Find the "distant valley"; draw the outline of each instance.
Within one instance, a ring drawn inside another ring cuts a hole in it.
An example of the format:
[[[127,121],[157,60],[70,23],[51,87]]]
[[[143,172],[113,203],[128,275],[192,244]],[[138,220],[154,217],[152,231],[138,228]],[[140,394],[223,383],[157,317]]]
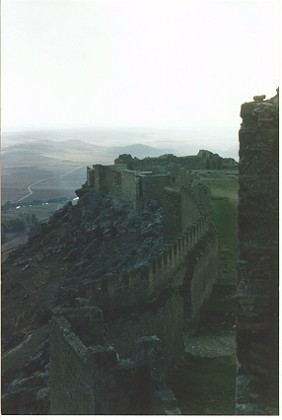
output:
[[[74,190],[79,187],[85,181],[87,165],[92,165],[96,163],[107,164],[111,164],[118,155],[126,153],[131,154],[139,158],[149,157],[156,157],[162,154],[174,152],[171,149],[157,148],[141,144],[134,144],[127,146],[103,146],[95,144],[91,144],[80,140],[68,140],[60,141],[42,140],[40,141],[29,141],[20,143],[16,143],[2,148],[2,203],[9,201],[18,201],[30,193],[29,187],[33,185],[30,200],[47,200],[51,198],[62,196],[74,196]]]

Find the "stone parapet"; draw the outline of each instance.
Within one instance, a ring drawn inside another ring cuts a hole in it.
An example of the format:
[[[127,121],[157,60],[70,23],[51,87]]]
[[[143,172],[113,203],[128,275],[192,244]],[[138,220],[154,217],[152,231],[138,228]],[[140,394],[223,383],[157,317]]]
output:
[[[136,267],[129,271],[124,272],[120,275],[114,274],[106,274],[95,280],[87,280],[81,286],[81,292],[86,298],[93,299],[99,306],[104,307],[110,303],[118,303],[121,305],[127,305],[148,297],[155,291],[171,283],[172,279],[180,268],[186,264],[186,259],[188,254],[210,229],[209,217],[201,217],[193,224],[183,232],[176,237],[175,240],[168,243],[166,251],[147,265]]]

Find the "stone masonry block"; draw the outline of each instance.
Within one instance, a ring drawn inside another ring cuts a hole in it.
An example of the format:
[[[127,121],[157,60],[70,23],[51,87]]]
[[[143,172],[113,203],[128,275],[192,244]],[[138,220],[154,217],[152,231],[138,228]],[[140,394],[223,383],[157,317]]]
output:
[[[108,344],[104,344],[106,345],[101,345],[93,346],[88,348],[88,359],[92,361],[93,365],[97,368],[98,367],[99,369],[112,367],[117,365],[117,355],[115,350],[114,347]]]

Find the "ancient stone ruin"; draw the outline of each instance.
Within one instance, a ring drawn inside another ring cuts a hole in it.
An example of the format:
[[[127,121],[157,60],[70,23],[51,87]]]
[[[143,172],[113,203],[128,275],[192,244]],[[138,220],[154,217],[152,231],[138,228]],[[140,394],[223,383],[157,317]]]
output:
[[[93,189],[111,194],[113,201],[123,200],[138,212],[142,211],[152,199],[160,200],[163,209],[162,232],[165,246],[162,252],[144,265],[119,273],[105,273],[98,279],[83,282],[79,291],[65,290],[63,298],[65,305],[54,315],[52,323],[53,369],[51,375],[52,392],[51,403],[54,413],[83,413],[82,402],[74,405],[68,400],[72,397],[64,391],[65,379],[71,383],[76,381],[68,376],[67,364],[59,362],[61,383],[57,374],[57,356],[65,345],[71,346],[75,365],[79,367],[76,376],[80,377],[84,368],[91,375],[84,387],[95,382],[99,387],[90,386],[87,403],[87,413],[125,413],[134,412],[126,396],[129,390],[120,385],[125,377],[131,385],[132,397],[140,413],[177,413],[178,409],[173,393],[167,389],[164,381],[166,368],[182,351],[181,331],[185,327],[192,331],[196,329],[202,303],[209,295],[216,278],[217,239],[209,217],[209,192],[203,188],[195,176],[186,168],[176,165],[172,156],[164,156],[165,164],[160,163],[160,159],[145,159],[141,161],[126,155],[118,158],[113,166],[96,165],[87,169],[87,182],[77,193],[80,198]],[[236,414],[278,414],[278,407],[278,188],[278,95],[268,101],[262,96],[254,97],[254,102],[242,104],[241,115],[243,120],[239,135],[240,145],[239,186],[239,212],[238,219],[239,235],[237,341],[238,370],[236,381]],[[100,314],[100,320],[91,329],[96,339],[82,336],[89,331],[89,321],[83,321],[81,302],[85,304],[85,312]],[[109,396],[103,400],[103,386],[110,389]],[[145,389],[145,400],[140,401],[140,385]],[[103,334],[99,329],[102,322]]]
[[[197,329],[201,307],[210,294],[217,277],[217,238],[214,227],[210,219],[210,191],[188,170],[174,164],[169,168],[158,173],[154,165],[150,169],[146,161],[146,170],[130,170],[125,162],[107,166],[97,165],[87,169],[87,181],[77,193],[82,202],[88,194],[107,194],[114,206],[119,206],[121,201],[138,213],[146,214],[148,207],[161,205],[163,213],[161,229],[159,233],[162,237],[162,248],[148,259],[133,264],[134,258],[126,269],[118,269],[108,266],[94,278],[81,281],[78,289],[65,288],[61,291],[60,308],[54,313],[51,331],[51,368],[50,372],[51,390],[51,410],[53,414],[147,414],[160,413],[175,414],[179,412],[173,393],[166,389],[165,377],[171,363],[184,352],[182,337],[183,329],[188,329],[191,333]],[[153,222],[142,242],[154,227]],[[76,389],[80,389],[79,396],[73,397]],[[117,257],[122,258],[122,247]]]
[[[152,158],[148,157],[144,159],[140,160],[137,158],[127,154],[121,155],[115,160],[115,164],[126,164],[128,169],[140,171],[153,170],[156,172],[160,173],[168,168],[177,165],[187,170],[204,169],[224,169],[237,167],[237,162],[232,158],[223,158],[218,155],[207,150],[199,150],[197,155],[178,157],[172,154],[163,155],[157,158]]]
[[[33,293],[44,262],[62,265],[58,278],[48,277],[53,313],[50,323],[50,336],[39,347],[37,352],[24,366],[19,374],[8,371],[2,403],[6,414],[180,414],[175,396],[166,384],[166,375],[172,365],[183,353],[183,330],[193,334],[197,329],[203,303],[209,297],[217,278],[217,236],[210,215],[210,192],[190,170],[197,169],[217,169],[237,166],[232,159],[223,159],[207,151],[200,151],[197,156],[178,158],[172,155],[140,160],[127,155],[120,156],[112,166],[95,165],[87,170],[87,181],[77,192],[79,199],[77,205],[67,204],[53,215],[47,223],[41,223],[31,232],[26,254],[23,249],[15,251],[13,265],[22,275],[14,276],[12,271],[2,283],[2,293],[7,297],[32,277],[30,263],[38,270],[33,276],[30,288]],[[278,95],[267,101],[263,95],[255,97],[253,102],[243,104],[241,109],[242,123],[239,135],[240,145],[238,226],[239,234],[238,288],[238,307],[236,329],[238,369],[236,381],[235,414],[278,414],[278,114]],[[26,309],[17,320],[19,331],[33,325],[34,314],[33,297],[23,293]],[[7,338],[14,327],[13,321],[7,322],[3,318],[2,328]]]
[[[251,415],[266,414],[278,414],[278,141],[279,99],[278,95],[270,100],[265,100],[265,95],[255,97],[253,102],[243,104],[241,110],[242,123],[239,135],[240,145],[239,186],[239,205],[238,226],[239,230],[238,293],[237,342],[237,354],[239,363],[236,387],[236,414],[247,414]]]
[[[116,352],[115,348],[104,341],[103,314],[99,308],[92,306],[77,307],[77,308],[56,310],[51,323],[50,364],[51,414],[180,414],[175,397],[172,391],[166,388],[158,372],[158,359],[160,355],[160,341],[156,336],[140,337],[135,340],[135,352],[132,357],[122,358]]]

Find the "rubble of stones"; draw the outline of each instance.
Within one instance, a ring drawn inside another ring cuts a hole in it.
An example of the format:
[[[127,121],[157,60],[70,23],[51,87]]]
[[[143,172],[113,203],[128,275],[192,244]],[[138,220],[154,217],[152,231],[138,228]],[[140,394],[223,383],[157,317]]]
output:
[[[77,273],[83,273],[84,277],[90,279],[97,279],[111,268],[111,273],[120,274],[125,271],[134,269],[148,263],[165,250],[165,242],[163,238],[163,229],[162,220],[163,210],[159,200],[149,200],[141,211],[132,210],[126,201],[114,201],[110,194],[103,194],[92,188],[81,197],[76,206],[69,202],[61,209],[54,213],[48,223],[36,225],[30,233],[29,241],[32,246],[35,242],[38,250],[35,257],[39,263],[51,255],[58,254],[62,256],[62,262],[72,262],[72,270]],[[201,189],[207,189],[203,184],[195,184],[192,192],[197,198],[199,209],[204,214],[208,208],[206,194],[201,194]],[[25,271],[29,266],[27,259],[17,261]]]
[[[2,399],[1,403],[2,407],[2,412],[5,414],[48,414],[49,410],[50,402],[49,373],[49,340],[45,340],[36,350],[34,355],[27,361],[21,370],[17,369],[2,369],[1,381],[2,389]]]
[[[36,226],[30,234],[29,242],[38,241],[40,249],[36,255],[37,261],[41,261],[52,254],[61,254],[63,261],[73,262],[73,270],[97,277],[97,272],[110,267],[112,271],[117,272],[134,267],[138,264],[145,262],[162,251],[164,245],[162,235],[162,209],[158,201],[154,200],[149,201],[143,210],[139,212],[130,209],[127,202],[113,203],[112,198],[106,194],[102,194],[91,188],[75,205],[70,202],[52,216],[47,224]],[[122,247],[122,256],[120,253]]]

